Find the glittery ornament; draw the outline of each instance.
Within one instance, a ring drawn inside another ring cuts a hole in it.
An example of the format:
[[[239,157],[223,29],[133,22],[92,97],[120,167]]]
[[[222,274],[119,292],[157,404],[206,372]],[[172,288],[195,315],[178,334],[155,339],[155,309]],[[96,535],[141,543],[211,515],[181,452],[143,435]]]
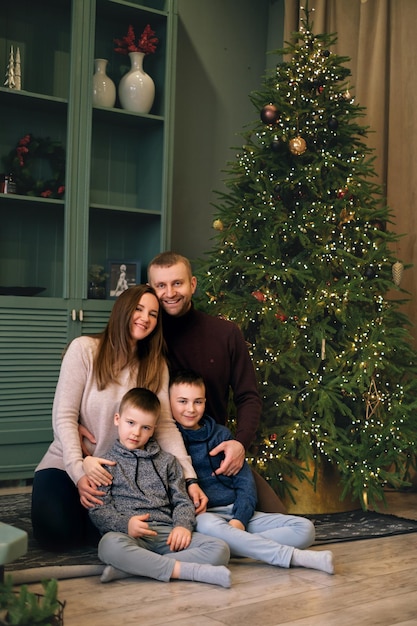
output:
[[[305,140],[302,137],[298,136],[289,141],[289,148],[292,154],[299,155],[303,154],[306,151],[307,147]]]
[[[219,219],[215,219],[217,220],[214,220],[212,225],[215,230],[222,231],[224,228],[224,226],[221,220]]]
[[[272,104],[267,104],[269,105],[266,105],[262,108],[260,116],[263,123],[268,124],[275,124],[278,119],[278,110],[276,106]]]
[[[400,261],[396,261],[393,265],[392,268],[392,273],[393,281],[397,287],[398,286],[399,286],[401,281],[404,269],[404,265]]]

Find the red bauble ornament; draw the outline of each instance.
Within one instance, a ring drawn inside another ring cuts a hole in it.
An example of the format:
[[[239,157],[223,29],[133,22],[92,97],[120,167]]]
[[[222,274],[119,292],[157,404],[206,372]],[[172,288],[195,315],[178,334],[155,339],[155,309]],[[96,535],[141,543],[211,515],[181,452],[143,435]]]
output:
[[[272,104],[268,104],[263,107],[260,114],[261,119],[263,123],[268,124],[275,124],[278,119],[278,110],[276,106]]]
[[[253,292],[252,293],[251,295],[256,298],[259,302],[264,302],[266,299],[265,295],[261,292],[261,291],[257,290]]]

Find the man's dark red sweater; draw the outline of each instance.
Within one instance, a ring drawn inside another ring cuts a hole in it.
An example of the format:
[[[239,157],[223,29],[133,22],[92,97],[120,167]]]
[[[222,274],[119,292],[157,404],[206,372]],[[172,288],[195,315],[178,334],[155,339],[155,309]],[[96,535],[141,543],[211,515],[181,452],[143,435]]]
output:
[[[237,423],[235,437],[247,450],[255,438],[255,434],[260,420],[262,402],[258,391],[254,369],[245,340],[239,328],[233,322],[198,311],[192,306],[189,312],[180,317],[171,316],[163,312],[163,330],[168,349],[168,357],[171,370],[192,369],[203,377],[206,387],[206,412],[221,424],[227,424],[229,392],[231,388],[237,413]]]

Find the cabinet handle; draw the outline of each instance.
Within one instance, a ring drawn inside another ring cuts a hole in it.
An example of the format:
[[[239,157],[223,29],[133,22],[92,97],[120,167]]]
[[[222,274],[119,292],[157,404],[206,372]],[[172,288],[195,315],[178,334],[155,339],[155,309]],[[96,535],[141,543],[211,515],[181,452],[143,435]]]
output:
[[[81,310],[83,309],[79,310],[79,319],[82,323],[83,319],[83,310]]]
[[[72,321],[76,321],[77,317],[77,314],[75,309],[72,309],[71,313],[71,317]]]

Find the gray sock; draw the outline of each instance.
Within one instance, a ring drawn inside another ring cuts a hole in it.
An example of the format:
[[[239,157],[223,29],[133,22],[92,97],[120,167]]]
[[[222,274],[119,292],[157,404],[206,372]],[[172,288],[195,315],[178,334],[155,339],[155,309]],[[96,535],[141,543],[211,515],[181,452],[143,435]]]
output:
[[[131,574],[122,571],[108,564],[104,569],[101,576],[100,580],[103,584],[114,580],[125,578],[132,576]]]
[[[215,566],[207,564],[200,564],[184,562],[181,562],[180,567],[180,579],[207,583],[221,586],[229,589],[231,585],[231,573],[229,569],[224,566]]]
[[[302,567],[320,570],[330,574],[334,574],[333,553],[328,550],[321,551],[307,550],[301,550],[295,548],[290,562],[290,566]]]

